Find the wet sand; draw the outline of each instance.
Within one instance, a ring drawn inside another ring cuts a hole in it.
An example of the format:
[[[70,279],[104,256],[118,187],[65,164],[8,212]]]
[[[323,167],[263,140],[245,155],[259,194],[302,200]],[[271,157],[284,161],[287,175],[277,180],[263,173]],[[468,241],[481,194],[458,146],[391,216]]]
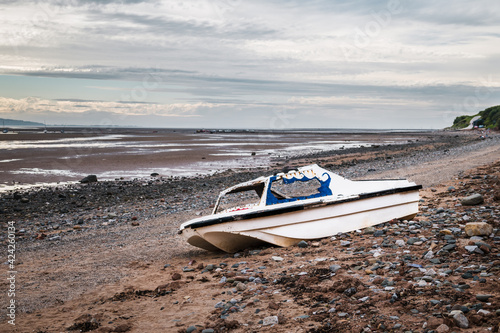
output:
[[[163,176],[192,176],[198,174],[207,174],[228,169],[242,169],[273,165],[293,156],[371,144],[402,144],[417,140],[423,141],[430,140],[437,134],[430,133],[362,133],[348,134],[344,133],[272,132],[197,133],[193,130],[168,130],[112,129],[101,131],[79,129],[60,133],[56,132],[40,133],[21,132],[18,134],[0,135],[0,145],[2,152],[0,159],[0,185],[5,188],[16,184],[27,184],[78,181],[87,175],[94,174],[100,179],[108,179],[146,177],[153,173],[158,173]]]

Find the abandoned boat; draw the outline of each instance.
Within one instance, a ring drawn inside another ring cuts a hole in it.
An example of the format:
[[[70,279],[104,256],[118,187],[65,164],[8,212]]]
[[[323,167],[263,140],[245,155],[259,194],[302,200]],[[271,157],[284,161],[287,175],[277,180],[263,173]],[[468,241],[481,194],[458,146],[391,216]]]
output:
[[[179,233],[183,235],[191,245],[211,251],[220,251],[233,252],[267,243],[284,247],[294,245],[303,240],[318,239],[375,225],[395,219],[412,219],[418,212],[419,190],[423,187],[405,179],[391,180],[370,180],[352,181],[331,172],[313,164],[295,170],[266,177],[262,177],[233,186],[221,192],[215,205],[212,214],[185,222],[180,227]]]

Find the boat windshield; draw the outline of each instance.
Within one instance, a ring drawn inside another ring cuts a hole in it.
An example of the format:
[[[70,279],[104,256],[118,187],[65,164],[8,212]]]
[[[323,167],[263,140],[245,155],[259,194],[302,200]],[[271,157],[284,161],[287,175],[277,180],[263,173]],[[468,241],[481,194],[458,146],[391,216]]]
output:
[[[250,208],[259,205],[264,189],[265,183],[259,183],[248,186],[237,188],[221,196],[218,201],[217,205],[215,208],[214,213],[220,213],[237,211],[249,209]]]
[[[294,177],[290,178],[278,177],[275,176],[270,178],[270,183],[267,196],[266,205],[271,205],[275,204],[320,197],[333,194],[329,188],[330,180],[331,180],[329,176],[325,181],[320,181],[317,177],[309,178],[305,177],[299,178]]]

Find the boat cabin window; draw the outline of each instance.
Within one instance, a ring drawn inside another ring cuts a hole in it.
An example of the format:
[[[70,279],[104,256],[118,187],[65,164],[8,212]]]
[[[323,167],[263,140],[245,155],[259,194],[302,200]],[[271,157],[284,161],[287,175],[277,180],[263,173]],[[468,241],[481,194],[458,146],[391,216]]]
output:
[[[274,176],[271,180],[267,195],[266,205],[289,202],[331,195],[331,191],[329,188],[330,179],[321,183],[318,178],[289,179],[283,178],[276,179]]]
[[[216,208],[215,213],[228,212],[244,210],[248,209],[254,206],[257,206],[260,202],[264,187],[264,183],[258,184],[252,187],[247,187],[240,189],[227,193],[219,199],[218,205]]]

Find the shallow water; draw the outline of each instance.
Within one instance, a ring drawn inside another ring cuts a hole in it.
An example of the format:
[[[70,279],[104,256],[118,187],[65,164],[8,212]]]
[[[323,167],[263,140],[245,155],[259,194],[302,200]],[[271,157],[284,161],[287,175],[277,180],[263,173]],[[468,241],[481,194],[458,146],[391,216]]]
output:
[[[375,143],[381,145],[407,142],[405,135],[393,137],[378,137],[372,134],[366,136],[357,133],[350,135],[319,132],[259,133],[217,133],[167,132],[152,134],[138,131],[138,133],[117,133],[90,135],[75,132],[55,135],[43,135],[31,136],[26,134],[12,135],[0,137],[0,191],[7,191],[23,185],[77,181],[89,174],[97,174],[100,180],[125,179],[147,177],[154,172],[166,177],[204,175],[228,169],[252,168],[269,165],[273,159],[278,159],[324,151],[369,146]]]

